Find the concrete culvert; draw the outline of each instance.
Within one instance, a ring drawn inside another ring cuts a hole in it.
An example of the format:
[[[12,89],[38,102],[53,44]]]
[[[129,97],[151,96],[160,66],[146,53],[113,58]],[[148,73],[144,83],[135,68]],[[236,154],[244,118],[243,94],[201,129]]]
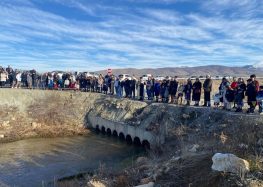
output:
[[[134,144],[138,146],[141,146],[142,145],[139,137],[135,137],[134,140]]]
[[[128,135],[127,134],[126,139],[127,144],[131,145],[133,143],[132,139],[130,135]]]
[[[125,140],[125,137],[123,133],[121,132],[119,135],[119,139],[121,140]]]
[[[112,135],[115,137],[119,136],[118,135],[117,131],[115,130],[114,130]]]
[[[101,131],[104,135],[106,132],[106,130],[104,126],[101,127]]]
[[[142,142],[142,146],[147,149],[150,149],[150,144],[147,140],[143,140]]]
[[[107,131],[107,135],[109,135],[110,137],[111,133],[111,129],[108,128]]]

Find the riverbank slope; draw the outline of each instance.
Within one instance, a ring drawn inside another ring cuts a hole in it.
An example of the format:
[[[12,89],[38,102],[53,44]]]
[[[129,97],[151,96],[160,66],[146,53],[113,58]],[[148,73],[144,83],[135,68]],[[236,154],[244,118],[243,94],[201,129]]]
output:
[[[247,186],[253,183],[262,185],[263,175],[263,116],[255,115],[238,114],[211,108],[178,106],[159,103],[149,103],[117,98],[95,93],[69,92],[54,91],[30,90],[0,89],[0,142],[4,142],[27,138],[38,137],[47,137],[64,136],[80,134],[84,134],[88,132],[85,127],[89,126],[88,121],[89,115],[122,124],[126,124],[142,128],[156,135],[165,137],[165,145],[156,146],[150,153],[149,157],[138,162],[130,168],[126,170],[110,176],[106,173],[101,178],[111,179],[107,181],[109,186],[132,186],[153,181],[156,185],[167,186],[236,186],[240,185]],[[218,153],[231,153],[249,161],[251,167],[251,171],[245,175],[229,175],[225,173],[215,172],[211,169],[213,154]]]

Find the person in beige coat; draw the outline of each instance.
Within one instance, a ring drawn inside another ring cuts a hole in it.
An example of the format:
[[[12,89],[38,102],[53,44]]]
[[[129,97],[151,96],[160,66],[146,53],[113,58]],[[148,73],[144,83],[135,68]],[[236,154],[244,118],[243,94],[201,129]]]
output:
[[[0,86],[1,88],[4,87],[7,80],[8,75],[6,71],[3,69],[0,71]]]

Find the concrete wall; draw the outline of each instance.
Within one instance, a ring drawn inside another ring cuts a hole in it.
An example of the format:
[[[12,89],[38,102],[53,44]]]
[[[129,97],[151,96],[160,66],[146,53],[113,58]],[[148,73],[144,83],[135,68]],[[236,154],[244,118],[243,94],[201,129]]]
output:
[[[110,129],[112,134],[115,130],[116,131],[118,136],[122,133],[126,139],[127,135],[128,137],[129,135],[134,143],[136,137],[139,138],[139,139],[141,143],[146,142],[144,143],[149,142],[150,145],[152,146],[156,146],[160,145],[164,143],[164,136],[157,136],[151,132],[150,132],[145,129],[139,127],[141,126],[135,127],[137,126],[132,126],[128,124],[118,122],[114,122],[94,115],[93,114],[89,114],[88,117],[88,126],[93,128],[97,128],[102,131],[103,130],[108,131],[106,130]]]

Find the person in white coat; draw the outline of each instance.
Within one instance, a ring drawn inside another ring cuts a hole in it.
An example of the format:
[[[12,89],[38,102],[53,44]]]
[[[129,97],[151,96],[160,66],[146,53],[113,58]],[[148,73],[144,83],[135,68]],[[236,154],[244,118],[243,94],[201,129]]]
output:
[[[16,77],[16,81],[15,88],[20,88],[21,84],[21,76],[22,76],[21,72],[17,72]]]
[[[6,71],[2,68],[0,72],[0,86],[1,88],[4,87],[7,80],[8,75]]]

